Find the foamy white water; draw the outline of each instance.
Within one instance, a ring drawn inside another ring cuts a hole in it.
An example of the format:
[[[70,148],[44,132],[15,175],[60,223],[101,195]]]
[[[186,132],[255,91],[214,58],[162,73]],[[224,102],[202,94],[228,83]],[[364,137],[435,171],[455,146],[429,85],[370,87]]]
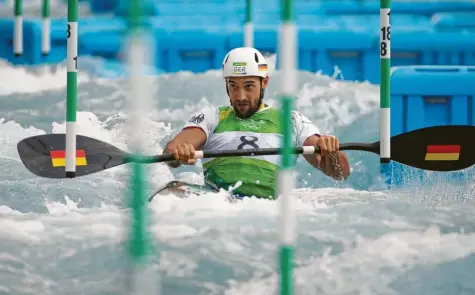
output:
[[[346,182],[334,182],[301,160],[297,164],[297,187],[293,193],[296,198],[297,228],[295,277],[298,294],[475,294],[475,284],[471,278],[475,250],[474,185],[456,186],[440,175],[436,185],[389,192],[380,190],[378,156],[359,152],[348,152],[352,167],[352,176]],[[65,132],[65,66],[43,66],[39,68],[14,67],[2,61],[0,73],[6,73],[0,82],[0,225],[0,294],[124,294],[127,261],[124,249],[128,232],[127,184],[129,171],[125,165],[80,178],[64,180],[52,180],[35,177],[23,167],[16,151],[16,143],[26,137],[40,134]],[[161,275],[162,294],[266,294],[277,293],[278,201],[251,199],[230,203],[225,192],[186,199],[171,196],[155,199],[149,206],[150,230],[157,251],[150,268]],[[378,140],[379,88],[373,85],[340,81],[314,73],[300,72],[296,108],[313,120],[323,132],[338,135],[341,141],[372,142]],[[155,100],[144,132],[147,136],[146,150],[151,154],[160,153],[167,140],[176,133],[192,113],[205,106],[227,105],[228,101],[219,71],[210,71],[202,74],[180,73],[152,77],[155,87]],[[104,79],[84,70],[80,75],[78,90],[78,133],[100,139],[128,151],[126,101],[129,88],[125,79]],[[202,183],[201,164],[194,167],[183,167],[173,171],[161,163],[148,165],[149,193],[168,180],[181,179]],[[265,98],[267,103],[278,106],[276,95],[279,72],[274,72]],[[91,60],[89,65],[94,68],[96,61]]]

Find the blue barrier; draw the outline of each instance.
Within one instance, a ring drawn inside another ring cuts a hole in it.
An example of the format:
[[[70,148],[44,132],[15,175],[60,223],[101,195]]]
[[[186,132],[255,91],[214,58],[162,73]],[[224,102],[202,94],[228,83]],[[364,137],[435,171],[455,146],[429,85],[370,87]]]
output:
[[[431,30],[416,32],[412,30],[400,30],[391,32],[391,66],[421,65],[475,65],[475,32],[439,32]],[[373,59],[374,66],[366,73],[366,77],[371,83],[379,84],[380,78],[380,67],[376,60]]]
[[[298,69],[315,72],[320,71],[329,75],[333,74],[335,65],[339,67],[345,80],[368,81],[378,84],[380,79],[379,66],[379,16],[317,16],[311,18],[303,16],[299,18],[298,44],[299,54]],[[201,72],[211,69],[219,69],[225,53],[235,47],[243,46],[243,33],[242,24],[236,22],[225,25],[228,20],[227,16],[198,16],[196,17],[149,17],[144,22],[153,32],[157,46],[156,65],[157,69],[170,72],[183,70]],[[392,66],[411,65],[475,65],[475,32],[445,31],[439,32],[434,29],[426,17],[400,14],[394,17],[393,27],[399,26],[392,34]],[[51,27],[52,45],[50,54],[45,57],[41,56],[41,20],[25,20],[24,34],[25,52],[21,58],[13,57],[13,20],[0,20],[0,57],[16,64],[58,63],[66,58],[66,19],[52,19]],[[123,18],[96,17],[83,18],[79,19],[79,55],[98,56],[111,61],[121,61],[120,53],[127,24]],[[277,26],[268,18],[262,14],[255,28],[255,47],[266,53],[276,53],[278,40]],[[221,26],[216,26],[216,22],[221,22]]]
[[[119,9],[120,1],[121,0],[90,0],[88,1],[89,5],[89,9],[92,14],[96,14],[109,13],[113,12]]]
[[[356,31],[342,30],[322,29],[320,30],[299,30],[298,35],[299,40],[298,45],[299,57],[297,63],[298,69],[316,72],[320,71],[324,74],[331,75],[334,73],[334,67],[338,66],[343,73],[345,79],[350,80],[365,80],[365,73],[373,67],[370,56],[376,57],[377,50],[373,50],[374,44],[374,35],[366,31]],[[254,46],[264,54],[273,54],[277,52],[278,45],[277,32],[274,27],[274,30],[269,29],[263,30],[256,30]],[[237,47],[243,46],[243,31],[232,33],[229,37],[227,50]],[[366,53],[375,51],[374,55]],[[277,60],[277,69],[279,66],[279,60]]]
[[[346,30],[367,30],[371,31],[375,34],[379,34],[380,26],[380,14],[375,14],[373,15],[301,15],[297,16],[295,21],[299,28],[317,28],[321,26],[327,27],[329,26]],[[391,15],[391,26],[400,30],[409,30],[416,31],[433,29],[433,25],[430,18],[425,16],[402,14]],[[278,26],[280,21],[274,21],[273,25]],[[259,24],[259,20],[257,19],[255,24]]]
[[[205,1],[191,1],[171,2],[156,0],[146,0],[147,15],[154,16],[181,16],[210,15],[224,15],[232,17],[238,14],[244,15],[246,7],[246,1],[242,0],[234,1],[221,1],[217,0]],[[354,0],[342,0],[328,3],[324,1],[318,1],[306,2],[298,1],[294,3],[294,10],[296,14],[318,14],[337,9],[343,12],[350,13],[353,9],[347,9],[346,6],[355,7]],[[252,3],[253,7],[253,13],[272,13],[278,15],[281,9],[280,5],[280,1],[270,0],[264,1],[255,1]],[[126,16],[129,3],[127,0],[122,0],[114,11],[114,14],[121,17]]]
[[[122,19],[114,18],[116,19],[100,18],[90,18],[87,23],[85,19],[79,20],[79,31],[80,33],[78,37],[78,51],[80,55],[86,55],[100,57],[108,61],[118,61],[122,60],[121,53],[123,45],[123,39],[126,34],[127,26],[126,22]]]
[[[173,31],[192,28],[200,28],[208,30],[243,31],[243,25],[244,15],[233,15],[209,15],[205,17],[201,15],[191,16],[169,16],[149,17],[148,21],[154,24],[155,28],[161,28]],[[325,29],[366,30],[371,30],[375,33],[379,32],[380,19],[379,15],[344,15],[340,16],[330,15],[297,15],[295,21],[300,29]],[[432,29],[433,25],[430,18],[422,16],[400,14],[392,17],[392,25],[402,29],[407,28],[413,30],[423,30]],[[260,28],[264,27],[275,30],[280,24],[280,15],[276,13],[260,13],[255,15],[253,21],[254,25]]]
[[[0,19],[0,44],[2,44],[0,47],[0,58],[5,59],[12,63],[17,64],[26,64],[28,59],[33,61],[34,57],[30,55],[29,48],[24,48],[24,52],[22,56],[18,57],[15,57],[13,51],[13,21],[11,20]],[[33,33],[29,33],[30,30],[33,30],[33,27],[29,25],[26,20],[23,25],[24,25],[24,29],[23,33],[33,35]],[[36,48],[39,55],[41,51],[41,48]]]
[[[475,66],[405,66],[392,68],[391,81],[391,136],[430,126],[451,125],[475,125]],[[392,186],[397,187],[409,185],[416,180],[424,182],[429,174],[425,171],[396,163],[392,163]],[[453,172],[448,174],[451,179],[461,176],[461,172]]]
[[[14,64],[24,64],[33,65],[46,63],[51,64],[59,63],[65,60],[67,49],[67,41],[66,36],[67,20],[63,18],[53,18],[51,21],[51,51],[46,57],[41,54],[41,19],[30,19],[24,20],[23,27],[24,51],[22,56],[18,57],[13,55],[13,20],[0,20],[0,53],[0,58],[5,59]],[[78,48],[78,55],[87,55],[98,56],[108,59],[107,53],[112,51],[117,52],[120,50],[120,43],[124,35],[126,28],[125,20],[106,18],[92,17],[80,19],[78,25],[80,34]],[[108,57],[112,60],[117,60],[118,56]],[[116,37],[117,42],[110,42]]]
[[[96,0],[92,1],[89,1],[89,8],[92,13],[95,14],[109,13],[114,11],[118,8],[119,4],[119,0]]]
[[[219,32],[207,32],[191,30],[181,31],[180,34],[164,34],[160,31],[156,31],[155,37],[157,46],[155,52],[155,57],[156,67],[163,69],[168,72],[186,71],[199,72],[204,72],[210,69],[216,69],[221,68],[221,64],[226,52],[226,34]]]
[[[414,14],[430,16],[436,13],[445,12],[470,11],[475,11],[475,3],[471,0],[454,1],[452,0],[428,1],[424,0],[402,1],[393,0],[391,3],[391,11],[392,15],[399,13],[408,14]],[[379,13],[380,1],[368,0],[363,0],[359,11],[353,12],[365,14],[372,13]]]
[[[416,34],[412,31],[400,32],[397,31],[392,34],[392,48],[391,62],[393,66],[403,65],[475,65],[475,34],[472,32],[443,32],[429,31]]]
[[[0,19],[0,58],[4,59],[13,64],[29,65],[36,64],[40,64],[45,62],[46,58],[41,55],[41,25],[39,21],[24,20],[23,25],[23,38],[24,36],[23,53],[20,57],[13,54],[13,19],[6,20]],[[52,32],[51,36],[52,38],[52,46],[56,46],[57,44]]]
[[[462,30],[466,30],[475,31],[475,10],[470,12],[463,12],[441,13],[437,13],[432,16],[432,20],[435,28],[440,31],[444,30],[457,31]]]
[[[454,1],[450,0],[430,1],[423,0],[403,1],[391,0],[391,11],[392,15],[399,14],[414,14],[428,16],[440,12],[446,12],[465,11],[470,10],[475,11],[475,3],[471,0]],[[318,12],[324,14],[378,14],[380,9],[380,0],[340,0],[338,1],[317,1],[317,3],[321,3],[318,7]],[[301,13],[305,14],[305,8],[310,2],[301,1],[296,3],[296,13]]]
[[[205,15],[234,14],[243,14],[245,9],[245,0],[237,0],[180,1],[147,0],[147,7],[153,6],[153,9],[146,9],[149,13],[153,11],[153,16],[193,16],[199,14]],[[337,14],[379,14],[380,1],[370,0],[334,0],[330,1],[320,0],[314,0],[310,1],[302,0],[298,0],[294,1],[294,15],[311,14],[309,15],[320,14],[328,15]],[[475,11],[475,3],[471,0],[458,0],[460,1],[447,0],[433,1],[429,2],[425,0],[401,1],[393,0],[391,4],[391,10],[393,15],[398,14],[415,14],[429,16],[435,13],[443,12],[470,11]],[[100,2],[100,6],[117,7],[108,11],[113,12],[118,16],[124,16],[127,12],[128,0],[90,0],[92,10],[97,5],[93,2]],[[256,13],[280,13],[280,0],[267,0],[265,1],[253,1],[253,11]]]
[[[345,80],[358,80],[360,81],[365,79],[365,73],[373,67],[371,63],[373,54],[367,54],[373,51],[373,35],[366,31],[359,32],[355,31],[321,31],[303,31],[299,33],[299,57],[298,64],[300,69],[315,72],[320,71],[324,74],[332,76],[335,71],[335,65],[339,68]]]

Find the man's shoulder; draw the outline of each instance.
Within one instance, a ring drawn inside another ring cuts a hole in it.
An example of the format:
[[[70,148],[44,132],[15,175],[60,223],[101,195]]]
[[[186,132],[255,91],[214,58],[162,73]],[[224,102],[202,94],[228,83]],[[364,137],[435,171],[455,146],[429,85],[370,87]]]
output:
[[[222,105],[224,106],[219,106],[214,109],[216,109],[221,112],[222,111],[227,111],[232,109],[232,107],[230,106]]]
[[[210,120],[214,121],[218,115],[220,111],[220,107],[211,106],[207,106],[203,108],[192,113],[190,119],[188,120],[189,122],[199,124],[205,121],[210,121]]]
[[[299,111],[295,110],[292,110],[291,115],[293,121],[297,124],[312,124],[311,120],[307,118],[304,114]]]
[[[221,121],[228,117],[233,111],[233,108],[230,106],[221,106],[217,108],[219,116],[219,121]]]

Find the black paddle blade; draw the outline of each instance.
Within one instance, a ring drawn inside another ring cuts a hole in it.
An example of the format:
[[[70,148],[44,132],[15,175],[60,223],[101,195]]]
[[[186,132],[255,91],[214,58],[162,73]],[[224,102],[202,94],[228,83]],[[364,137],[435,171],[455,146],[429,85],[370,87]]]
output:
[[[397,162],[410,166],[426,170],[437,171],[454,171],[464,169],[470,167],[475,164],[475,126],[465,125],[450,125],[446,126],[436,126],[415,130],[395,136],[391,138],[391,159]]]
[[[20,141],[17,146],[20,157],[23,163],[29,171],[38,176],[48,178],[67,178],[65,171],[65,156],[66,134],[47,134],[27,138]],[[94,173],[100,171],[129,162],[128,154],[121,150],[109,144],[93,138],[77,135],[76,140],[76,177]]]

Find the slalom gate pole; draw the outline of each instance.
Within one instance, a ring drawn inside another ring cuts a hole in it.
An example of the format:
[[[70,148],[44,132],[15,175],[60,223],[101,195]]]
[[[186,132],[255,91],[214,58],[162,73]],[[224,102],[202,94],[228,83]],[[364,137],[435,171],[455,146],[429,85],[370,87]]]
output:
[[[391,156],[390,143],[391,130],[390,125],[390,58],[391,54],[390,35],[390,4],[391,0],[380,0],[380,74],[381,78],[380,85],[380,154],[380,171],[382,176],[385,177],[385,182],[389,187],[391,184],[391,166],[390,160]]]
[[[23,53],[23,0],[14,0],[14,45],[13,47],[15,56],[21,56]],[[50,51],[51,46],[50,21],[50,0],[43,0],[42,11],[42,34],[41,47],[42,55],[48,55]]]
[[[13,48],[15,57],[16,56],[21,56],[23,53],[23,17],[22,13],[23,9],[23,5],[22,0],[15,0],[14,5],[14,44]]]
[[[145,29],[141,26],[142,20],[142,10],[143,0],[130,0],[129,14],[128,41],[126,45],[129,67],[128,71],[131,90],[128,103],[129,107],[131,125],[129,138],[131,139],[132,153],[139,158],[143,153],[145,135],[143,133],[146,117],[151,100],[151,95],[148,91],[150,86],[144,84],[144,65],[152,58],[154,50],[150,43],[151,39],[145,33]],[[131,213],[131,221],[129,230],[128,255],[131,265],[131,271],[127,281],[127,288],[128,294],[145,294],[154,295],[159,294],[158,275],[147,266],[148,256],[151,252],[151,239],[147,230],[147,209],[148,199],[146,195],[146,179],[143,164],[132,163],[132,173],[129,185]]]
[[[77,154],[76,147],[76,136],[77,132],[76,128],[77,88],[77,75],[78,41],[78,0],[68,0],[68,12],[67,35],[67,99],[66,122],[66,176],[74,179],[76,170],[76,164],[82,165],[84,163],[76,163],[76,156],[82,156]]]
[[[254,32],[252,20],[252,0],[246,0],[246,18],[244,28],[244,46],[247,47],[253,47]]]
[[[293,246],[295,233],[294,232],[294,220],[293,203],[291,192],[294,186],[293,169],[292,140],[291,111],[292,113],[294,97],[296,92],[296,75],[295,71],[297,55],[296,44],[296,29],[293,19],[293,5],[292,0],[283,0],[282,15],[282,22],[279,41],[279,55],[282,73],[280,95],[282,123],[283,129],[283,143],[281,161],[281,170],[279,173],[278,188],[281,210],[281,244],[279,250],[279,273],[280,277],[279,288],[279,295],[289,295],[293,294],[293,258],[294,250]]]
[[[50,52],[51,44],[50,23],[50,0],[43,0],[42,13],[43,20],[42,21],[42,46],[41,51],[42,49],[42,55],[47,56]]]

